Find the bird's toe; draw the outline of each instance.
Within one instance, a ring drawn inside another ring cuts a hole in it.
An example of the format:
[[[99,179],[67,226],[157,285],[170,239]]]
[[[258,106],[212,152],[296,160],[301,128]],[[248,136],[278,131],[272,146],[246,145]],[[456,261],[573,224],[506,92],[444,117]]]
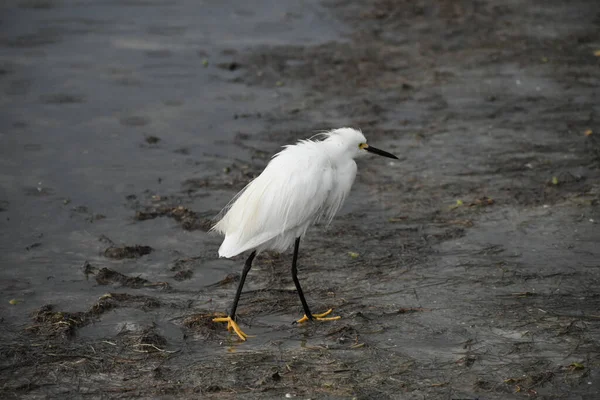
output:
[[[329,317],[326,316],[330,315],[333,311],[333,309],[329,309],[329,310],[323,313],[317,314],[312,314],[312,318],[313,320],[324,321],[330,321],[337,320],[341,319],[341,316]],[[301,319],[297,320],[296,323],[302,323],[306,322],[310,320],[305,314]]]
[[[242,331],[238,324],[230,317],[232,316],[229,316],[225,317],[221,317],[213,318],[213,322],[227,322],[227,330],[231,332],[233,330],[242,341],[246,341],[247,337],[248,338],[253,336],[248,335]]]

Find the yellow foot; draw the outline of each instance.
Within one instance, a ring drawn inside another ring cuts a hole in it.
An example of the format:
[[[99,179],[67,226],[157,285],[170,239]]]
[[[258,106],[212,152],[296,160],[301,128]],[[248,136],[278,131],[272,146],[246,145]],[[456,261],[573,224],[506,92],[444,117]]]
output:
[[[340,316],[330,317],[326,317],[334,310],[330,309],[324,313],[318,314],[313,314],[313,318],[314,320],[325,321],[329,321],[341,319],[341,317]],[[298,323],[303,323],[309,320],[305,314],[300,320],[296,321]]]
[[[249,337],[254,337],[249,335],[248,335],[243,332],[235,321],[229,316],[225,317],[218,317],[213,319],[212,321],[215,322],[226,322],[228,323],[227,327],[228,331],[229,331],[233,330],[238,336],[242,341],[244,341]]]

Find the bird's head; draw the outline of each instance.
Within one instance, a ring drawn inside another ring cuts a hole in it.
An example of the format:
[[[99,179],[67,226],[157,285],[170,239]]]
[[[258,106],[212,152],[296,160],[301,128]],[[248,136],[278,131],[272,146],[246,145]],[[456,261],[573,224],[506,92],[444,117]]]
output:
[[[349,155],[353,158],[359,157],[367,154],[367,152],[395,159],[399,159],[395,155],[373,147],[367,144],[367,140],[361,131],[351,128],[340,128],[330,131],[328,139],[334,142],[344,153]]]

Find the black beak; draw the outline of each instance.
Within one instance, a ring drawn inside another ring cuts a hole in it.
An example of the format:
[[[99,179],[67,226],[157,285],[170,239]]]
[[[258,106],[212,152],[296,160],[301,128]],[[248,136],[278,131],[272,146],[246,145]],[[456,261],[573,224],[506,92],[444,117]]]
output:
[[[399,158],[394,155],[385,151],[375,148],[369,145],[368,145],[364,147],[365,150],[374,154],[375,154],[386,157],[396,159],[398,159]]]

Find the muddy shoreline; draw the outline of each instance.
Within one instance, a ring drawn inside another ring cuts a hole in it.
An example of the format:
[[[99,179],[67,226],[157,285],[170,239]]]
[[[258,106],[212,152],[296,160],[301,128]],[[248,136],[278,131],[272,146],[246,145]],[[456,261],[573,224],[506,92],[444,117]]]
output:
[[[1,398],[120,398],[517,399],[592,399],[600,396],[600,91],[600,6],[595,2],[344,1],[203,5],[188,1],[132,1],[85,4],[73,1],[20,1],[3,2],[0,47],[0,98],[3,106],[0,187],[1,298],[0,391]],[[333,308],[340,321],[297,326],[291,323],[303,314],[289,273],[291,254],[262,253],[249,275],[238,312],[243,330],[254,337],[242,344],[211,318],[230,306],[244,258],[218,259],[219,238],[207,232],[212,219],[234,194],[262,169],[280,146],[339,125],[360,127],[371,143],[399,155],[400,161],[360,160],[357,180],[346,205],[330,226],[314,226],[303,242],[298,274],[314,313]]]

